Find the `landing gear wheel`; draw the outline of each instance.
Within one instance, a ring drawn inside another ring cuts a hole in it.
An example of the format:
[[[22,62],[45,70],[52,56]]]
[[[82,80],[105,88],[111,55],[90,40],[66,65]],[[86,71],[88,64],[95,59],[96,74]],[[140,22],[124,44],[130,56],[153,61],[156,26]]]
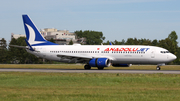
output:
[[[91,68],[91,66],[87,65],[85,65],[84,68],[86,70],[90,70]]]
[[[159,70],[161,69],[158,65],[156,69]]]
[[[97,66],[98,70],[103,70],[105,68],[103,67],[98,67]]]

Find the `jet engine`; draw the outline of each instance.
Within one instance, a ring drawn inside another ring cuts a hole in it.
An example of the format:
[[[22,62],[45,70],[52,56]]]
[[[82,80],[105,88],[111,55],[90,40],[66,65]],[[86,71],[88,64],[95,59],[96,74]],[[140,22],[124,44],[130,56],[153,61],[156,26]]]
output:
[[[91,59],[89,62],[89,65],[92,67],[109,67],[110,65],[111,64],[109,59],[107,58],[93,58],[95,59]]]

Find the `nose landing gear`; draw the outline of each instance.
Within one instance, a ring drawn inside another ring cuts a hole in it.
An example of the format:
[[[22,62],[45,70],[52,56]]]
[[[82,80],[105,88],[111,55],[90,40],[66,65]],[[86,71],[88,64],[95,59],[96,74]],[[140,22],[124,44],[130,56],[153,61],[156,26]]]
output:
[[[160,66],[157,66],[156,69],[159,70],[161,69]]]
[[[164,63],[160,63],[159,65],[158,63],[156,69],[159,70],[161,70],[160,66],[164,66],[166,64]]]

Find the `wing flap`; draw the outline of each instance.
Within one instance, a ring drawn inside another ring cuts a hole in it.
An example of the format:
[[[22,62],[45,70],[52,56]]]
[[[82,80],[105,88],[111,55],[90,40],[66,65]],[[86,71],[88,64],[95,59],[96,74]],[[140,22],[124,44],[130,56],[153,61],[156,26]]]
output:
[[[88,56],[76,55],[62,54],[58,54],[57,57],[60,57],[62,59],[70,59],[69,63],[70,62],[76,62],[74,63],[78,62],[87,61],[93,58],[92,56]]]
[[[79,58],[88,59],[92,59],[93,57],[92,56],[88,56],[76,55],[63,54],[58,54],[57,57],[66,58],[66,59]]]

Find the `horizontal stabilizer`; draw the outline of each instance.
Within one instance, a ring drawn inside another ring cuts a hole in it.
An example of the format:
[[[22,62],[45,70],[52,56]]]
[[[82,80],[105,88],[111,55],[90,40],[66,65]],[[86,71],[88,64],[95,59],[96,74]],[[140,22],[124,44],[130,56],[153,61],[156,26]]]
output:
[[[19,48],[28,49],[26,46],[22,46],[14,45],[8,45],[11,47],[15,47]]]
[[[26,38],[25,41],[28,46],[29,46],[29,50],[34,51],[34,50],[31,46],[27,40]]]

